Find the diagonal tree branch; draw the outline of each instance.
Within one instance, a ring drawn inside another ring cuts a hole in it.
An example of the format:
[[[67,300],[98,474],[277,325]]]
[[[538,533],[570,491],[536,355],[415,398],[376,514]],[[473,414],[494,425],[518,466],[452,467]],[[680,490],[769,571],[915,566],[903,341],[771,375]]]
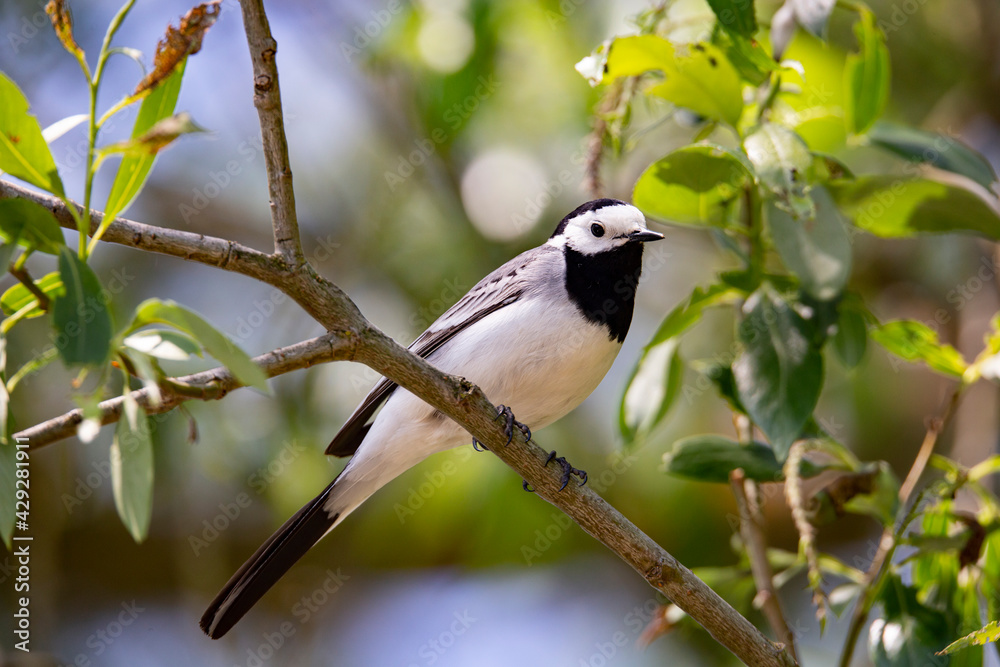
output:
[[[254,72],[254,104],[258,111],[269,189],[270,206],[276,251],[291,267],[298,267],[305,261],[302,250],[297,220],[291,170],[282,111],[278,73],[276,62],[277,43],[272,36],[262,0],[241,0],[240,4]]]

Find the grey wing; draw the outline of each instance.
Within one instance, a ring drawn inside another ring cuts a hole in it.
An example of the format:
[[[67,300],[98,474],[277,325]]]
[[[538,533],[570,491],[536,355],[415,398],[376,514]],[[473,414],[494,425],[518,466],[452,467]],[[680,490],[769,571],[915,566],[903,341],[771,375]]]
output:
[[[410,350],[421,357],[426,358],[439,349],[461,331],[496,311],[517,301],[527,292],[532,280],[559,251],[554,247],[542,246],[525,252],[500,267],[477,283],[471,290],[443,314],[409,346]],[[366,435],[371,425],[369,421],[377,410],[388,398],[397,385],[384,377],[375,386],[332,440],[325,453],[336,456],[350,456],[354,454]]]

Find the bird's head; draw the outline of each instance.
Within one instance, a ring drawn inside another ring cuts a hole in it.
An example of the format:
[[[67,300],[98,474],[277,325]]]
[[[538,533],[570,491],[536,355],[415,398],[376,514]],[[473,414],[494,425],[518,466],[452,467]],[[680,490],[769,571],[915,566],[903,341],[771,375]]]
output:
[[[647,229],[644,216],[637,208],[619,200],[606,198],[590,201],[580,206],[563,218],[547,243],[561,248],[567,247],[583,255],[594,255],[614,250],[627,245],[659,240],[664,238],[662,234]]]

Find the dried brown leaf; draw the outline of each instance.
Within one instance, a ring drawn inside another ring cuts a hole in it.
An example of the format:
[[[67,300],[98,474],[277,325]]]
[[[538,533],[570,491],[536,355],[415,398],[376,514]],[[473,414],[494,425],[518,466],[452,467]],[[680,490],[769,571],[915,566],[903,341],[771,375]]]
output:
[[[68,7],[64,0],[50,0],[46,6],[45,10],[49,17],[58,38],[67,51],[79,58],[83,58],[83,51],[76,42],[73,33],[72,18]]]
[[[154,58],[154,68],[138,85],[131,97],[142,96],[170,76],[185,58],[199,51],[205,34],[218,18],[221,9],[220,0],[214,0],[211,2],[203,3],[192,9],[181,19],[179,29],[169,25],[165,36],[159,41]]]
[[[145,133],[139,137],[125,141],[105,146],[100,150],[104,154],[118,153],[135,154],[156,154],[179,136],[185,134],[206,131],[193,122],[189,112],[182,112],[161,120],[156,123]]]

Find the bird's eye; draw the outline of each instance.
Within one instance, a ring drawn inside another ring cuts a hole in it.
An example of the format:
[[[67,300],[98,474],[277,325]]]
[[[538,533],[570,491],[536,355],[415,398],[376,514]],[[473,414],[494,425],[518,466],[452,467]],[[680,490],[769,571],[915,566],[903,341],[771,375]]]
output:
[[[591,224],[591,230],[592,234],[596,237],[601,237],[604,235],[605,231],[604,227],[597,223]]]

